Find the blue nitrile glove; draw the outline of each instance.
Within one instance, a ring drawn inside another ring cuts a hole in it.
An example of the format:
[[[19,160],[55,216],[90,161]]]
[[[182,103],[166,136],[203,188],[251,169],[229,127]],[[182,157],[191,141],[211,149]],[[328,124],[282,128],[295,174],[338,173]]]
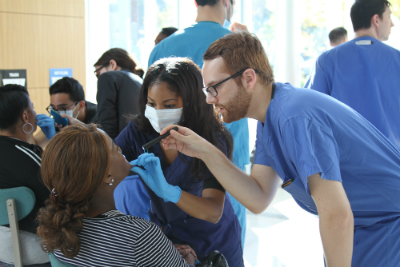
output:
[[[160,162],[159,158],[152,153],[144,153],[138,157],[138,159],[131,161],[130,164],[135,166],[131,170],[139,174],[143,180],[152,190],[155,194],[161,198],[163,198],[165,202],[171,202],[176,203],[180,200],[182,190],[178,186],[174,186],[167,183],[162,171]],[[137,166],[142,166],[147,170],[144,170]]]
[[[47,139],[48,140],[49,140],[56,135],[55,124],[54,119],[44,114],[38,114],[36,118],[37,124],[45,135]]]

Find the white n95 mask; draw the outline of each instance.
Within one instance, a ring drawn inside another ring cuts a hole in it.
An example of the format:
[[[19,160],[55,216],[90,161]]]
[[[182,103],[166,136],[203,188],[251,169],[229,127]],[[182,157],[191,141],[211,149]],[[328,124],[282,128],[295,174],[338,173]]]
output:
[[[65,114],[75,119],[78,117],[79,113],[79,111],[75,117],[73,116],[73,112],[75,111],[79,104],[72,110],[61,111],[57,111],[61,114]]]
[[[159,133],[163,130],[162,129],[169,125],[178,123],[180,120],[182,113],[182,109],[184,108],[170,109],[160,109],[156,110],[155,108],[151,107],[148,105],[146,105],[145,114],[145,116],[150,122],[155,131]]]

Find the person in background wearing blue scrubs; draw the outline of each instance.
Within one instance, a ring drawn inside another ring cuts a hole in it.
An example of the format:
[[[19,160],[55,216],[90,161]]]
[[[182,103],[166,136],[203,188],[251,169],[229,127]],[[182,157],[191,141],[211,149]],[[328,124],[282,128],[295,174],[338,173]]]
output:
[[[247,30],[246,26],[236,22],[231,25],[230,22],[232,17],[235,4],[233,0],[194,0],[198,11],[197,16],[194,24],[182,30],[179,30],[154,47],[149,58],[148,65],[149,66],[159,59],[172,56],[181,57],[187,57],[194,61],[202,69],[203,61],[202,56],[211,43],[232,31],[243,30]],[[230,131],[234,139],[233,160],[234,164],[244,171],[246,165],[250,164],[249,132],[247,119],[243,119],[229,124],[224,124]],[[242,247],[244,247],[246,228],[246,208],[231,196],[231,201],[242,228]]]
[[[337,27],[330,31],[329,35],[330,45],[331,47],[335,47],[348,41],[348,34],[346,29],[343,27]]]
[[[173,27],[164,27],[157,36],[154,42],[155,44],[156,45],[166,38],[168,37],[178,30],[177,28]]]
[[[317,59],[315,68],[306,87],[311,88],[331,96],[350,106],[367,119],[396,145],[400,148],[400,125],[398,117],[400,109],[400,51],[399,51],[381,42],[388,40],[391,30],[394,25],[391,19],[390,3],[385,0],[356,0],[351,9],[351,18],[356,38],[342,45],[324,53]]]
[[[218,147],[225,155],[232,156],[232,136],[223,125],[218,115],[211,106],[206,104],[204,95],[202,91],[202,78],[200,69],[194,62],[186,58],[166,58],[155,62],[147,71],[139,96],[139,113],[118,136],[115,141],[131,164],[135,166],[143,166],[145,170],[138,167],[133,167],[133,171],[140,175],[146,184],[151,203],[149,214],[150,220],[160,226],[168,238],[175,244],[188,244],[196,253],[198,258],[201,262],[205,256],[216,249],[225,255],[230,267],[244,267],[241,242],[241,228],[228,197],[225,197],[225,190],[213,176],[201,160],[185,156],[175,151],[167,151],[157,143],[146,151],[142,147],[147,143],[158,137],[162,129],[171,124],[176,123],[194,130],[207,140]]]
[[[207,96],[206,101],[219,110],[224,121],[231,122],[247,117],[258,120],[256,152],[253,168],[250,177],[233,165],[218,149],[191,130],[178,125],[178,131],[171,130],[171,135],[163,140],[164,149],[177,150],[185,155],[201,159],[223,187],[252,212],[260,213],[266,209],[273,199],[279,185],[293,196],[296,202],[305,210],[319,216],[320,232],[323,246],[326,265],[330,267],[374,267],[379,266],[394,267],[400,264],[400,151],[376,128],[352,108],[331,97],[313,90],[296,88],[289,84],[274,82],[273,73],[262,45],[256,36],[246,32],[228,34],[211,45],[204,55],[203,79]],[[160,134],[164,134],[174,126],[164,128]],[[288,239],[288,250],[297,249],[292,247]]]

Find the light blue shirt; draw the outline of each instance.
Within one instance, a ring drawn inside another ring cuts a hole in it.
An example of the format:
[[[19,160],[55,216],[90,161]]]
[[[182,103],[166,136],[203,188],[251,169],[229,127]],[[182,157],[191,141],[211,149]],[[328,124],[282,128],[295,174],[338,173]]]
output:
[[[177,57],[187,57],[194,61],[201,69],[203,65],[203,56],[205,52],[211,44],[218,39],[232,32],[231,31],[222,27],[218,22],[205,21],[198,22],[182,30],[179,30],[156,45],[149,56],[148,67],[156,61],[162,58],[174,56]]]
[[[395,144],[400,148],[400,121],[398,118],[400,111],[400,51],[389,46],[372,37],[364,36],[345,43],[322,54],[318,59],[315,67],[309,81],[306,86],[329,95],[348,105],[357,111],[374,125]]]

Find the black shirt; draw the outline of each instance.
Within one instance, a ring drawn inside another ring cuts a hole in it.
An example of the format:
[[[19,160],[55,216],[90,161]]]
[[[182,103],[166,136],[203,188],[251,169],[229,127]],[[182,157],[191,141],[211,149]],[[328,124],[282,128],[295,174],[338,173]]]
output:
[[[25,218],[18,222],[20,230],[30,231],[28,232],[36,233],[37,224],[35,222],[38,210],[44,206],[44,201],[49,198],[49,191],[40,179],[40,171],[42,151],[41,147],[34,145],[12,138],[4,136],[0,136],[0,188],[4,189],[25,186],[31,189],[35,193],[36,201],[33,211]]]
[[[86,109],[86,116],[83,122],[86,124],[93,123],[97,123],[97,105],[88,101],[85,101]]]
[[[142,83],[142,79],[138,76],[130,72],[123,70],[119,71],[111,71],[101,74],[98,79],[97,89],[97,101],[98,105],[97,114],[97,123],[101,125],[102,129],[108,134],[110,138],[115,139],[122,130],[126,127],[129,122],[129,116],[137,114],[139,110],[138,107],[138,102],[139,94]]]

